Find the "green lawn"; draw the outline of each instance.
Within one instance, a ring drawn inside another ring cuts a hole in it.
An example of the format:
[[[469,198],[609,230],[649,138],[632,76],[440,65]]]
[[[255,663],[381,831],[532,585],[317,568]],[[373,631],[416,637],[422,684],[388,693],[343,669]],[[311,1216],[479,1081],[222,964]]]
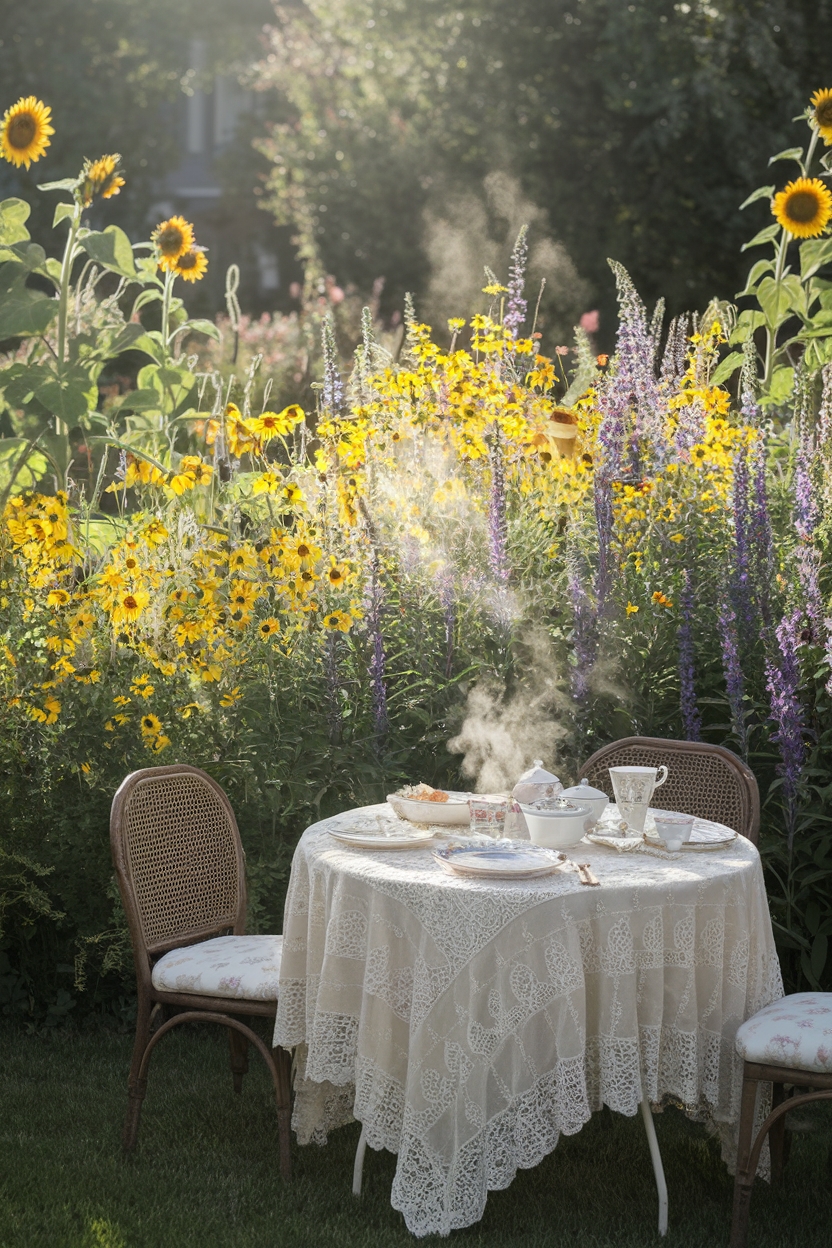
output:
[[[278,1175],[276,1124],[266,1074],[254,1054],[242,1098],[232,1093],[225,1038],[207,1027],[169,1036],[156,1051],[137,1152],[124,1161],[119,1141],[131,1037],[104,1031],[31,1037],[10,1028],[0,1029],[0,1248],[300,1248],[331,1244],[344,1248],[395,1248],[416,1243],[388,1201],[396,1158],[367,1151],[363,1198],[353,1199],[350,1188],[357,1124],[334,1134],[327,1147],[294,1148],[294,1181],[284,1186]],[[520,1172],[509,1190],[491,1194],[482,1223],[452,1236],[451,1241],[484,1248],[638,1248],[657,1243],[655,1190],[641,1120],[600,1114],[578,1135],[567,1139],[535,1170]],[[732,1187],[713,1140],[673,1110],[656,1119],[671,1194],[668,1248],[716,1248],[727,1243]],[[827,1149],[832,1136],[832,1119],[822,1106],[815,1111],[816,1131],[796,1133],[784,1188],[775,1193],[759,1182],[754,1192],[749,1248],[793,1248],[829,1244],[832,1215]]]

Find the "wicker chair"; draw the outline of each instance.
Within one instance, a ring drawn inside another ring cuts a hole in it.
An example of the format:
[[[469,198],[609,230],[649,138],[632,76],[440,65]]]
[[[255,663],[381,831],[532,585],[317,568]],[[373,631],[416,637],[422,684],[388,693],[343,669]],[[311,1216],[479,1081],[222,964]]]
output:
[[[772,1183],[781,1179],[785,1148],[785,1113],[814,1101],[832,1099],[832,993],[809,992],[789,995],[765,1007],[741,1025],[736,1038],[737,1053],[744,1059],[742,1096],[730,1248],[746,1248],[750,1198],[762,1147],[767,1136],[770,1142]],[[773,1084],[772,1109],[754,1139],[754,1125],[758,1086],[761,1081]]]
[[[725,748],[705,743],[630,736],[603,746],[584,763],[578,774],[613,798],[608,770],[611,766],[668,766],[668,779],[656,792],[651,802],[654,808],[680,811],[724,824],[743,835],[756,845],[758,841],[760,814],[759,792],[756,779],[740,758]]]
[[[221,787],[204,772],[192,766],[176,765],[138,770],[124,780],[113,799],[110,834],[113,859],[132,941],[138,989],[137,1029],[128,1084],[128,1108],[122,1139],[126,1151],[135,1147],[150,1058],[157,1043],[176,1025],[188,1022],[216,1022],[228,1028],[234,1092],[241,1093],[249,1042],[259,1050],[272,1076],[277,1104],[281,1174],[290,1178],[290,1055],[284,1049],[270,1050],[259,1036],[235,1015],[275,1018],[282,936],[244,936],[246,903],[244,854],[233,811]],[[175,1012],[153,1031],[152,1026],[169,1008]]]
[[[630,736],[602,747],[587,760],[579,770],[579,776],[614,798],[608,769],[613,766],[668,766],[667,781],[656,790],[651,803],[654,808],[680,811],[722,823],[744,835],[756,845],[758,840],[760,807],[758,787],[754,776],[739,758],[727,749],[704,743]],[[659,1198],[659,1231],[663,1236],[667,1231],[668,1212],[667,1191],[659,1148],[649,1103],[645,1098],[640,1106],[649,1144]]]

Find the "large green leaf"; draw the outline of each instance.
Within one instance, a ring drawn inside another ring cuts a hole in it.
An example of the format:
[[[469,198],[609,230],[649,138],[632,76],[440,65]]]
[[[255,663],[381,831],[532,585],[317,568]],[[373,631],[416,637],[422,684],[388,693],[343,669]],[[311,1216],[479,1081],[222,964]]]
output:
[[[30,214],[30,205],[17,197],[12,197],[0,202],[0,242],[9,244],[29,239],[29,232],[24,225]]]
[[[781,228],[777,223],[766,227],[760,231],[748,242],[741,247],[741,252],[752,248],[774,240],[779,234]]]
[[[761,406],[782,405],[786,403],[792,393],[794,381],[794,368],[787,366],[783,366],[775,369],[767,392],[760,400]]]
[[[740,298],[753,294],[757,284],[762,277],[767,273],[773,271],[774,267],[774,261],[765,259],[754,263],[748,275],[745,287],[741,292],[738,292],[735,298]]]
[[[772,198],[776,187],[772,186],[763,186],[758,188],[748,196],[744,202],[740,206],[741,211],[751,204],[763,198]]]
[[[48,461],[41,451],[34,447],[23,438],[0,439],[0,494],[17,490],[23,490],[33,488],[48,469]]]
[[[116,410],[121,411],[125,410],[132,411],[158,411],[160,407],[161,395],[156,389],[137,389],[127,393],[118,404]]]
[[[18,266],[4,265],[0,270],[0,340],[16,337],[38,336],[44,333],[58,313],[58,300],[47,297],[43,292],[29,289],[25,284],[25,274],[20,272]],[[6,268],[13,270],[9,275],[13,280],[4,280]]]
[[[204,319],[194,319],[187,322],[176,331],[178,334],[184,331],[194,333],[199,333],[219,341],[221,337],[219,329],[214,322]]]
[[[746,309],[740,314],[735,327],[730,336],[729,340],[732,345],[745,342],[756,330],[765,324],[765,316],[761,311]]]
[[[798,277],[792,273],[782,278],[779,283],[770,277],[763,278],[756,291],[756,297],[765,315],[767,325],[773,330],[781,324],[791,309],[806,316],[806,294]]]
[[[828,238],[806,240],[800,247],[800,254],[801,276],[804,281],[815,274],[822,266],[832,260],[832,239]]]
[[[60,376],[50,373],[44,376],[34,390],[35,396],[46,409],[66,422],[70,422],[86,415],[87,411],[95,408],[98,398],[97,386],[91,382],[86,372],[81,369],[69,369]]]
[[[715,370],[710,379],[710,384],[714,386],[718,385],[732,376],[735,371],[742,365],[744,357],[743,352],[730,352],[720,363]]]
[[[118,226],[110,225],[102,232],[90,232],[79,235],[79,241],[92,259],[109,270],[128,278],[134,278],[138,276],[134,262],[133,251],[128,237]]]

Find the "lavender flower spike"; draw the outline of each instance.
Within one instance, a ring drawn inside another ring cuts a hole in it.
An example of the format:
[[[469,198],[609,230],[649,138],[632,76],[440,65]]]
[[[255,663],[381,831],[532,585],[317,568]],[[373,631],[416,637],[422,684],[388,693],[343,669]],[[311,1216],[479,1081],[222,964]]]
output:
[[[780,759],[775,769],[782,780],[781,790],[786,821],[789,851],[792,847],[795,833],[799,790],[806,750],[804,738],[806,728],[804,710],[799,698],[800,673],[797,652],[800,612],[796,611],[783,619],[776,629],[779,657],[778,662],[766,661],[767,685],[771,702],[771,719],[777,728],[771,739],[778,747]]]
[[[344,404],[344,388],[338,367],[338,360],[333,318],[329,312],[324,318],[322,326],[322,348],[324,367],[322,394],[322,407],[334,416],[339,414]]]
[[[508,297],[503,321],[504,327],[510,331],[513,339],[517,340],[519,327],[524,323],[527,313],[527,302],[524,296],[525,274],[528,251],[528,227],[524,225],[518,234],[512,253],[510,265],[508,287]]]
[[[677,632],[679,663],[680,689],[680,701],[684,731],[686,740],[695,741],[701,740],[701,716],[696,702],[695,683],[695,660],[692,623],[694,598],[692,577],[689,568],[685,572],[685,583],[680,597],[681,619]]]
[[[509,573],[507,554],[507,527],[505,481],[502,449],[498,430],[495,430],[490,449],[491,473],[491,487],[488,518],[489,538],[489,561],[492,573],[497,582],[504,585],[508,581]]]
[[[739,651],[736,614],[726,595],[721,602],[718,618],[718,628],[721,646],[723,670],[726,686],[726,691],[735,733],[739,741],[742,757],[748,759],[748,730],[745,716],[744,695],[744,680]]]

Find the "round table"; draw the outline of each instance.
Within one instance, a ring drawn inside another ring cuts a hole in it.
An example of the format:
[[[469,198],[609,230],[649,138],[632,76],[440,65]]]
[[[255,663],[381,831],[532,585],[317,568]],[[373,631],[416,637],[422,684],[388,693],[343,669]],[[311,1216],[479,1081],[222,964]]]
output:
[[[390,809],[380,805],[343,814],[308,827],[295,852],[285,909],[283,951],[274,1043],[297,1049],[293,1126],[300,1142],[325,1142],[327,1131],[353,1118],[360,1120],[368,1143],[399,1155],[391,1199],[414,1234],[447,1233],[481,1218],[489,1191],[508,1187],[518,1168],[533,1167],[556,1146],[560,1133],[575,1134],[602,1105],[631,1116],[645,1097],[654,1105],[670,1099],[718,1128],[729,1165],[734,1151],[743,1070],[733,1045],[740,1022],[783,994],[758,851],[741,836],[726,849],[658,857],[581,844],[569,856],[590,863],[601,887],[584,887],[573,870],[524,881],[474,879],[447,875],[429,850],[359,850],[343,845],[327,831]]]

